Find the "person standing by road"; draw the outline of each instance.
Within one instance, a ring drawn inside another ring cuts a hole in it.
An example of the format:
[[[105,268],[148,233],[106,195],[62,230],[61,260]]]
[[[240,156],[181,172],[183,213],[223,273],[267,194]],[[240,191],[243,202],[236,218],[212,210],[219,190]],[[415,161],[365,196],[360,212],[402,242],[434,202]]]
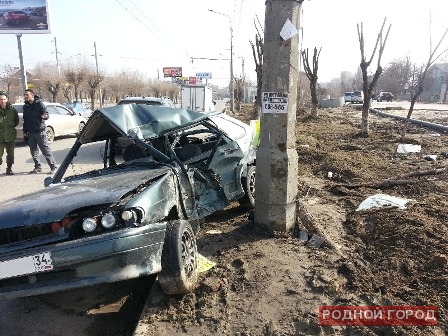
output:
[[[9,103],[7,94],[0,90],[0,166],[2,163],[2,159],[5,148],[6,150],[6,161],[7,165],[6,174],[9,175],[13,175],[12,166],[14,163],[14,153],[15,143],[17,132],[15,128],[19,122],[19,118],[17,110]]]
[[[56,164],[46,136],[45,130],[46,126],[45,121],[50,117],[45,106],[37,95],[34,94],[33,90],[27,89],[24,94],[25,103],[23,109],[23,124],[24,140],[27,141],[29,146],[31,155],[34,162],[34,169],[29,173],[38,173],[42,172],[41,163],[39,159],[39,148],[45,158],[50,168],[52,174],[56,169]]]

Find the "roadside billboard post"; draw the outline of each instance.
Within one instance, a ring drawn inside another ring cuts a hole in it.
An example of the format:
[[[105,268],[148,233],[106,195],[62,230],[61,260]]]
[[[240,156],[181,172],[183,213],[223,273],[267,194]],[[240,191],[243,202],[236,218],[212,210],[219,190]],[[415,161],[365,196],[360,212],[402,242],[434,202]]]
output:
[[[21,33],[17,33],[16,35],[17,39],[19,56],[20,66],[21,75],[22,87],[22,92],[24,92],[27,88],[27,84],[26,71],[24,67],[23,56],[22,51],[21,38],[22,34]]]
[[[273,231],[292,231],[296,223],[298,183],[298,155],[296,149],[296,119],[298,71],[297,65],[299,60],[298,47],[299,36],[298,31],[301,7],[303,0],[273,0],[266,3],[265,19],[263,75],[262,84],[262,105],[260,139],[260,144],[257,151],[256,164],[255,201],[254,222],[262,225]]]
[[[3,18],[3,22],[0,25],[0,34],[15,34],[17,38],[20,66],[22,85],[23,91],[27,89],[26,70],[24,66],[21,40],[22,34],[46,34],[50,33],[50,27],[48,0],[5,0],[0,2],[0,14]]]

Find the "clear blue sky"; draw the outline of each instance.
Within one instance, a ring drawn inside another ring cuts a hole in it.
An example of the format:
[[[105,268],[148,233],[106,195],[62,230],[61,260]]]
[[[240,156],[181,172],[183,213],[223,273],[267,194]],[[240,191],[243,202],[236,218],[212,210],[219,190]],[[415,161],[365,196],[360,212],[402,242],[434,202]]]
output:
[[[144,0],[49,0],[51,34],[23,34],[22,43],[25,64],[28,69],[32,69],[36,63],[48,61],[55,63],[55,48],[53,38],[57,39],[60,63],[74,62],[82,58],[94,64],[94,41],[97,45],[99,67],[108,73],[124,69],[139,69],[152,78],[157,78],[157,71],[166,66],[181,66],[187,76],[200,72],[212,72],[214,77],[211,82],[223,86],[229,81],[229,60],[216,61],[196,60],[191,64],[191,57],[212,58],[230,58],[230,23],[228,17],[209,12],[210,9],[229,15],[234,32],[234,61],[235,75],[239,76],[242,72],[242,56],[245,62],[245,73],[250,79],[255,80],[254,63],[249,42],[255,35],[254,20],[257,16],[264,25],[265,2],[261,0],[174,0],[166,1]],[[320,81],[326,81],[338,76],[342,70],[355,72],[360,59],[359,45],[357,38],[356,24],[363,21],[366,38],[366,49],[369,54],[385,15],[392,27],[384,56],[383,65],[392,59],[409,55],[416,62],[423,62],[428,55],[429,35],[428,25],[431,12],[433,41],[437,40],[448,26],[448,1],[434,0],[412,3],[407,0],[381,0],[371,1],[349,0],[306,0],[303,4],[303,48],[322,47],[319,69]],[[0,34],[0,64],[18,65],[17,40],[15,34]]]

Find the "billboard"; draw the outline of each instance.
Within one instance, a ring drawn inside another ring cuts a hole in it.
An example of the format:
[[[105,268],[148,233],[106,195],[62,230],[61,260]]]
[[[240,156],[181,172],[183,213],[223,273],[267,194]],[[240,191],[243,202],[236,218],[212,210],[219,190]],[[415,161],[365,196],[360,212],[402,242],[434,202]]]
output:
[[[198,84],[197,83],[197,81],[196,77],[191,76],[190,78],[189,76],[188,82],[189,80],[189,84],[194,85]]]
[[[50,33],[48,0],[0,0],[0,34],[15,34],[20,33],[29,34]]]
[[[182,77],[182,67],[163,67],[163,71],[164,77]]]

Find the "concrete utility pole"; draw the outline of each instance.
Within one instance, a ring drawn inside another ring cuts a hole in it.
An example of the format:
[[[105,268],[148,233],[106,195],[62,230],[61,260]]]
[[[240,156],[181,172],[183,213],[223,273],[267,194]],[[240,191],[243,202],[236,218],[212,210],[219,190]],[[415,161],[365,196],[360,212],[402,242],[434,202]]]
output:
[[[54,41],[55,48],[55,52],[56,62],[58,74],[60,77],[60,68],[58,56],[57,41],[55,36],[54,39],[51,41]]]
[[[244,66],[245,61],[244,57],[240,56],[238,57],[241,58],[242,62],[242,75],[243,81],[242,85],[243,95],[243,103],[247,103],[246,102],[245,95],[246,97],[245,91],[246,87],[245,89],[245,64]]]
[[[94,42],[95,59],[96,65],[96,74],[98,77],[99,79],[99,75],[98,60],[97,55],[96,42]],[[102,96],[101,87],[99,83],[98,87],[99,93],[99,100],[100,108],[102,108]]]
[[[267,0],[266,4],[265,17],[264,51],[262,90],[262,106],[260,144],[257,154],[257,162],[255,196],[256,202],[254,218],[256,223],[264,225],[275,231],[290,231],[294,228],[296,217],[296,205],[298,189],[298,157],[295,146],[296,138],[295,129],[296,119],[299,47],[298,42],[299,38],[298,31],[301,8],[303,0]]]

